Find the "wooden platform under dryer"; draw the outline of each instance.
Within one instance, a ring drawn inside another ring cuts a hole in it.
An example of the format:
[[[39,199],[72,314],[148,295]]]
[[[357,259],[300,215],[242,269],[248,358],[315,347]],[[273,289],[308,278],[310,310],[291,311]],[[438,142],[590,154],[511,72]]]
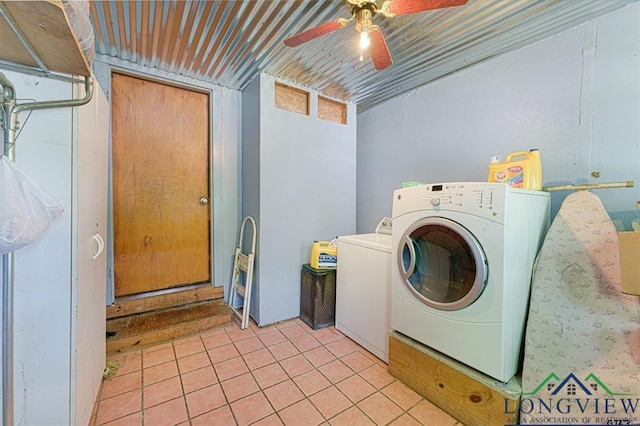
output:
[[[511,425],[518,425],[518,410],[521,392],[520,380],[516,377],[506,383],[502,383],[397,332],[392,331],[389,336],[389,373],[404,383],[415,391],[459,421],[468,426]]]
[[[209,285],[187,287],[156,295],[140,297],[130,297],[117,300],[112,306],[107,307],[106,342],[106,350],[107,354],[130,351],[158,344],[220,326],[230,324],[232,320],[232,310],[224,303],[222,287],[213,287]]]

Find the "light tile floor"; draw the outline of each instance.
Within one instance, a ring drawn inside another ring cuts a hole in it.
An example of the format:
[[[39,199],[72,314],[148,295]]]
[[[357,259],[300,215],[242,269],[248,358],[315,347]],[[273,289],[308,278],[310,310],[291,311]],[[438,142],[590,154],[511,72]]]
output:
[[[355,426],[362,425],[460,425],[456,420],[421,397],[387,372],[387,365],[332,327],[314,330],[298,319],[294,319],[260,329],[253,324],[245,331],[234,325],[218,328],[198,335],[145,349],[108,357],[119,362],[118,375],[104,382],[95,405],[91,425],[146,425],[150,426],[173,425],[291,425],[312,426],[322,424]]]

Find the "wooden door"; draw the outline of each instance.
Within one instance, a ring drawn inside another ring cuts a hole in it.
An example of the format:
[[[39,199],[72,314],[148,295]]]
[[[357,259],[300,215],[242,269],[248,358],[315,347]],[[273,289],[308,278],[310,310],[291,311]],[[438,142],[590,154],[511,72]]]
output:
[[[209,97],[205,94],[118,74],[112,74],[112,144],[113,166],[114,279],[115,297],[159,290],[211,280],[210,261],[209,148]]]

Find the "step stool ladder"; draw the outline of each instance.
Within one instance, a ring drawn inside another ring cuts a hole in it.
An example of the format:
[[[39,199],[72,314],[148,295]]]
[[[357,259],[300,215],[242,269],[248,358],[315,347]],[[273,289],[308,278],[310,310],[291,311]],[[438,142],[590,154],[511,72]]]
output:
[[[244,329],[248,327],[253,275],[257,229],[255,221],[251,216],[246,216],[242,221],[238,244],[235,254],[230,294],[229,305],[240,321],[240,328]],[[252,236],[251,251],[247,253],[243,253],[244,237],[245,228],[250,222],[252,226]],[[242,297],[242,301],[239,303],[238,296]]]

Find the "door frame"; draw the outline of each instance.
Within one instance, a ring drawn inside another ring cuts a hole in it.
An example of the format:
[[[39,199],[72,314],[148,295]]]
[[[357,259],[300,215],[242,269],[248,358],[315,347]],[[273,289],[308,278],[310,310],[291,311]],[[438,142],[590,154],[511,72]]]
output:
[[[209,234],[209,253],[211,276],[211,284],[215,286],[216,278],[215,270],[216,258],[214,248],[214,241],[216,218],[220,213],[216,207],[219,201],[219,194],[217,194],[214,167],[218,166],[214,160],[214,98],[216,94],[213,88],[199,85],[186,81],[176,80],[147,73],[140,70],[134,70],[109,64],[102,64],[106,65],[103,76],[109,81],[108,85],[103,86],[109,100],[109,145],[108,154],[109,158],[108,171],[108,185],[107,252],[107,306],[112,305],[115,301],[114,249],[113,210],[113,159],[111,127],[112,108],[111,95],[111,75],[116,73],[157,83],[205,94],[209,97],[209,204],[209,215],[210,219]],[[94,67],[98,73],[97,62]]]

